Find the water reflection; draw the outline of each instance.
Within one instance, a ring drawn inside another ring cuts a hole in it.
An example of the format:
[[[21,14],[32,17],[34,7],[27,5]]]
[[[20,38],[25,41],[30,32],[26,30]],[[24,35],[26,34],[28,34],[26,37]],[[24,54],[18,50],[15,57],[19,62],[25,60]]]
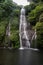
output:
[[[26,53],[23,49],[22,51],[21,49],[19,58],[20,64],[21,65],[28,65],[28,62],[30,62],[30,52],[31,54],[30,50],[28,53],[26,50]]]
[[[0,64],[3,65],[43,65],[43,52],[36,52],[32,50],[0,50]]]

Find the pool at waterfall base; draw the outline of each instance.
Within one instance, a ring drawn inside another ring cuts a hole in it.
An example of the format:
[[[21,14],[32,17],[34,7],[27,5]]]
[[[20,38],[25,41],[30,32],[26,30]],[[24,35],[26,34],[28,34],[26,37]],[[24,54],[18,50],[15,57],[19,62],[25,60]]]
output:
[[[37,51],[29,49],[20,50],[18,49],[10,49],[12,50],[8,49],[0,49],[0,65],[43,65],[43,51]]]

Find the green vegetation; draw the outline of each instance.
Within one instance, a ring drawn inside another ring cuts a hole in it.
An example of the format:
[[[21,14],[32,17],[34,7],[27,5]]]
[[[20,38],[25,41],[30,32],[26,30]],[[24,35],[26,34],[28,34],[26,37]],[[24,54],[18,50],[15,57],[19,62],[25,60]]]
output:
[[[13,45],[13,47],[18,48],[19,46],[19,26],[18,17],[15,17],[12,23],[11,24],[11,32],[10,39]]]
[[[11,0],[0,0],[0,47],[5,47],[3,46],[7,47],[12,46],[10,47],[18,48],[20,44],[19,43],[19,20],[20,10],[21,6],[19,6]],[[30,22],[32,29],[34,29],[32,28],[36,29],[37,35],[36,41],[37,40],[36,42],[37,48],[41,49],[42,47],[43,49],[43,0],[32,0],[34,1],[30,3],[30,5],[25,6],[26,12],[27,21]],[[6,33],[7,26],[9,25],[10,22],[10,36],[7,36]],[[35,40],[33,40],[33,48],[34,46],[35,42],[34,44]]]
[[[43,22],[37,22],[36,26],[35,26],[37,30],[37,47],[41,49],[42,47],[43,49]]]
[[[14,4],[12,0],[0,0],[0,47],[4,47],[3,46],[7,47],[12,46],[10,47],[18,48],[19,46],[19,18],[20,10],[20,6],[18,6],[15,2]],[[8,36],[10,37],[6,36],[6,30],[9,23],[10,21],[10,36]]]
[[[29,5],[25,7],[27,11],[26,10],[27,21],[30,22],[30,23],[32,27],[32,28],[36,29],[37,35],[36,42],[37,48],[41,49],[42,47],[43,49],[43,1],[41,0],[33,0],[33,2]],[[35,44],[35,40],[33,40],[33,48]],[[35,6],[32,6],[33,5]]]

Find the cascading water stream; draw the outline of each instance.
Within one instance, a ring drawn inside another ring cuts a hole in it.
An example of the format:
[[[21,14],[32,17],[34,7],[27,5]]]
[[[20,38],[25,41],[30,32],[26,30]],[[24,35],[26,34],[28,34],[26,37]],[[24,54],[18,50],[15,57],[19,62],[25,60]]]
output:
[[[20,38],[20,49],[28,48],[29,47],[30,49],[30,44],[28,36],[27,28],[27,24],[25,14],[25,9],[23,8],[21,9],[20,22],[19,32]],[[24,45],[23,46],[23,44],[24,44]]]
[[[6,29],[6,35],[9,36],[10,36],[10,21]]]

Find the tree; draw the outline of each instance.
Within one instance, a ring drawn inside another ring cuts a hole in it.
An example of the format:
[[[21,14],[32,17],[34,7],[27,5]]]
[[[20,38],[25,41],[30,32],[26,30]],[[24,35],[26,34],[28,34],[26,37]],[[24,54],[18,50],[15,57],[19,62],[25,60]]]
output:
[[[43,48],[43,22],[39,22],[35,25],[37,26],[35,27],[37,31],[37,47],[39,48]]]
[[[38,22],[36,21],[39,21],[39,17],[43,11],[43,4],[39,4],[41,5],[36,6],[36,8],[31,11],[28,16],[28,21],[32,24],[30,25],[34,25]]]
[[[14,48],[18,48],[19,46],[19,32],[18,34],[19,30],[18,32],[19,26],[19,21],[18,23],[19,20],[20,8],[15,2],[14,4],[12,0],[4,0],[6,1],[3,0],[3,3],[2,0],[0,0],[0,46],[8,46],[9,44],[8,43],[8,39],[6,33],[6,29],[10,21],[10,26],[11,24],[10,29],[10,34],[11,34],[9,38],[10,42],[11,43],[12,43]]]
[[[2,3],[6,0],[0,0],[0,3]]]
[[[31,5],[26,5],[25,7],[26,11],[26,15],[28,15],[29,12],[30,14],[31,10],[33,10],[36,6],[37,5],[33,2],[31,3],[29,4]]]

